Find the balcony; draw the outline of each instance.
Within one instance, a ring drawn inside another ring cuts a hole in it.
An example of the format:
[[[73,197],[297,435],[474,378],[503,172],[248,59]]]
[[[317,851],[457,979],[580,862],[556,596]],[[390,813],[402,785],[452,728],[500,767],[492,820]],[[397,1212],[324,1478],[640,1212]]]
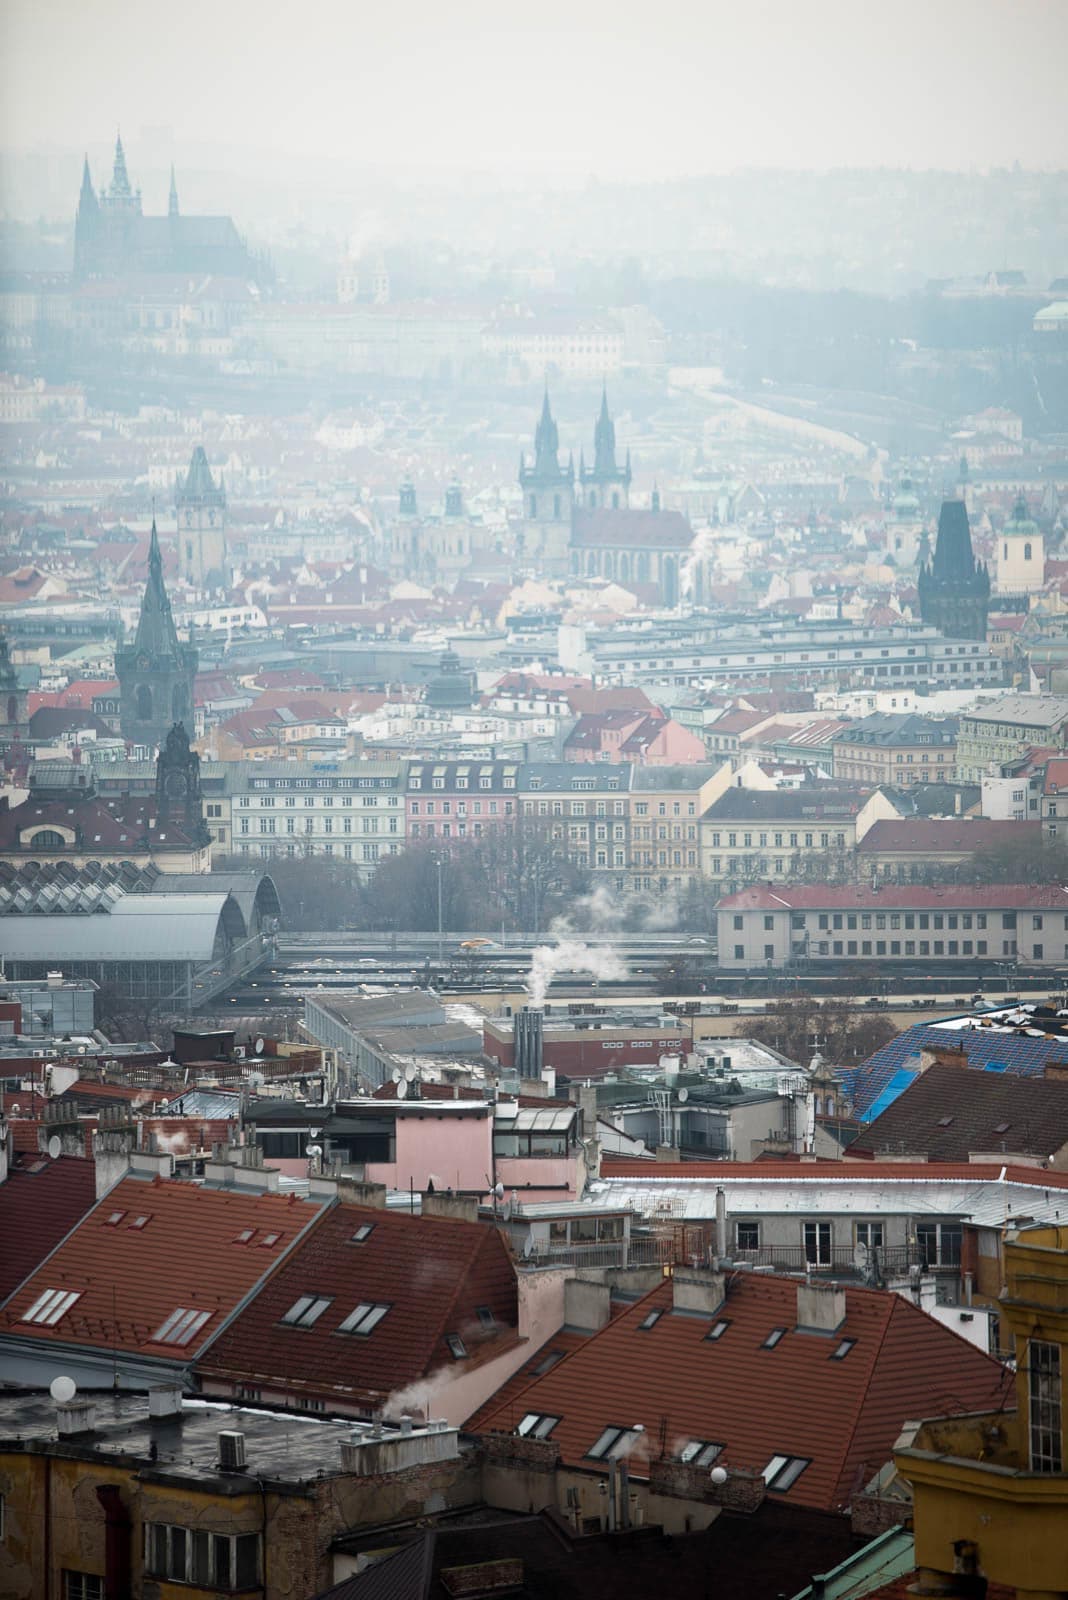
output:
[[[773,1267],[778,1271],[842,1277],[863,1277],[864,1270],[857,1247],[835,1246],[820,1252],[816,1258],[802,1246],[769,1246],[752,1249],[736,1247],[730,1250],[731,1259],[756,1267]],[[921,1255],[915,1246],[904,1245],[893,1247],[877,1247],[879,1273],[884,1279],[907,1274],[912,1266],[920,1265]],[[959,1265],[941,1267],[936,1264],[926,1267],[926,1271],[959,1273]]]

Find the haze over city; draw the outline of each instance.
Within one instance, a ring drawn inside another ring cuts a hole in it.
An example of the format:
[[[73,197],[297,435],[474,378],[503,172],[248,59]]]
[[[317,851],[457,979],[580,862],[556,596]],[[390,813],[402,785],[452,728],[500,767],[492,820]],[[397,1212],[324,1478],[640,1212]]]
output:
[[[266,1600],[641,1600],[671,1590],[723,1600],[1061,1600],[1068,1595],[1068,131],[1063,111],[1068,12],[1063,4],[608,3],[383,7],[11,2],[0,17],[0,1595],[17,1600],[209,1600],[256,1593]]]

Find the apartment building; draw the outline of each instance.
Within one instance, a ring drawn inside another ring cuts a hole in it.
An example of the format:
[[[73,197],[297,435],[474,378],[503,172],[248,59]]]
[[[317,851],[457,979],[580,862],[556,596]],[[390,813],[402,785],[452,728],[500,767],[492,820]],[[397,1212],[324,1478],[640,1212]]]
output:
[[[1042,817],[1042,835],[1045,840],[1051,842],[1065,837],[1068,831],[1064,824],[1068,821],[1068,757],[1053,759],[1047,762],[1043,780],[1041,805]]]
[[[363,761],[351,759],[323,769],[313,763],[243,763],[230,797],[232,853],[268,858],[274,855],[323,854],[358,863],[370,875],[382,855],[398,853],[405,843],[405,809],[404,764],[398,761]]]
[[[630,876],[627,887],[636,891],[662,894],[695,888],[701,877],[701,816],[725,782],[722,766],[706,764],[666,767],[633,767],[630,788]]]
[[[731,893],[751,882],[796,882],[799,878],[842,877],[850,874],[863,795],[851,788],[813,788],[758,790],[729,787],[700,816],[700,852],[703,876],[716,888]]]
[[[517,762],[466,759],[468,760],[412,761],[407,764],[405,803],[407,835],[410,840],[432,838],[451,839],[480,838],[484,832],[514,822],[517,812],[517,776],[521,768]]]
[[[600,679],[669,687],[709,680],[746,685],[766,680],[778,686],[859,688],[929,685],[942,689],[1002,684],[1004,668],[984,642],[945,638],[929,625],[863,628],[837,621],[831,623],[712,626],[707,619],[688,618],[640,628],[622,625],[596,630],[572,626],[560,628],[561,661],[565,669],[596,674]]]
[[[1062,750],[1068,743],[1068,696],[1016,693],[983,702],[961,713],[957,742],[957,778],[959,782],[980,782],[986,774],[1022,757],[1030,747],[1044,746]]]
[[[913,713],[898,714],[874,714],[842,729],[832,741],[833,775],[837,778],[877,785],[881,784],[904,785],[919,782],[952,780],[955,774],[957,722],[954,718],[936,719]]]
[[[724,896],[717,904],[719,965],[728,970],[811,968],[822,962],[952,962],[973,973],[979,964],[1025,963],[1028,967],[1057,966],[1068,960],[1068,890],[1056,884],[1001,884],[928,887],[894,884],[876,889],[858,885],[815,884],[795,887],[762,885]]]
[[[561,762],[525,764],[519,768],[520,816],[524,825],[544,828],[555,845],[566,846],[567,855],[577,865],[595,872],[614,874],[619,888],[625,888],[629,853],[629,800],[632,778],[637,770],[627,763],[579,765]]]

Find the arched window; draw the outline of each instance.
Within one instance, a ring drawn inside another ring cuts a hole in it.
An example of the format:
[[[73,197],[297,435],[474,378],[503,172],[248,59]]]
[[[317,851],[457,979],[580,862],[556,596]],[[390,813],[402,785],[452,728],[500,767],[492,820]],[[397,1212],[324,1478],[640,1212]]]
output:
[[[668,606],[676,606],[678,599],[678,575],[677,562],[674,556],[669,555],[663,560],[661,585],[664,603]]]
[[[1024,546],[1024,557],[1025,561],[1030,561],[1032,558],[1032,546],[1030,542],[1026,542]]]
[[[635,568],[635,576],[637,581],[642,582],[648,582],[649,578],[649,561],[648,554],[644,551],[637,554]]]
[[[31,847],[36,849],[61,850],[65,848],[67,843],[63,835],[54,830],[42,829],[35,834],[30,841]]]
[[[146,722],[151,721],[153,713],[152,691],[148,684],[139,684],[136,691],[136,704],[137,716],[140,721]]]

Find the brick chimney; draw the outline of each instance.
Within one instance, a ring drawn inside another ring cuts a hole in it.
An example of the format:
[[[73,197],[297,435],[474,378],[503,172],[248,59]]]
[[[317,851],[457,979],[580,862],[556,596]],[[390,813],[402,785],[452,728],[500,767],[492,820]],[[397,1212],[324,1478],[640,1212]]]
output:
[[[838,1284],[823,1282],[799,1282],[797,1289],[797,1331],[830,1334],[837,1332],[844,1322],[846,1315],[846,1293]]]

